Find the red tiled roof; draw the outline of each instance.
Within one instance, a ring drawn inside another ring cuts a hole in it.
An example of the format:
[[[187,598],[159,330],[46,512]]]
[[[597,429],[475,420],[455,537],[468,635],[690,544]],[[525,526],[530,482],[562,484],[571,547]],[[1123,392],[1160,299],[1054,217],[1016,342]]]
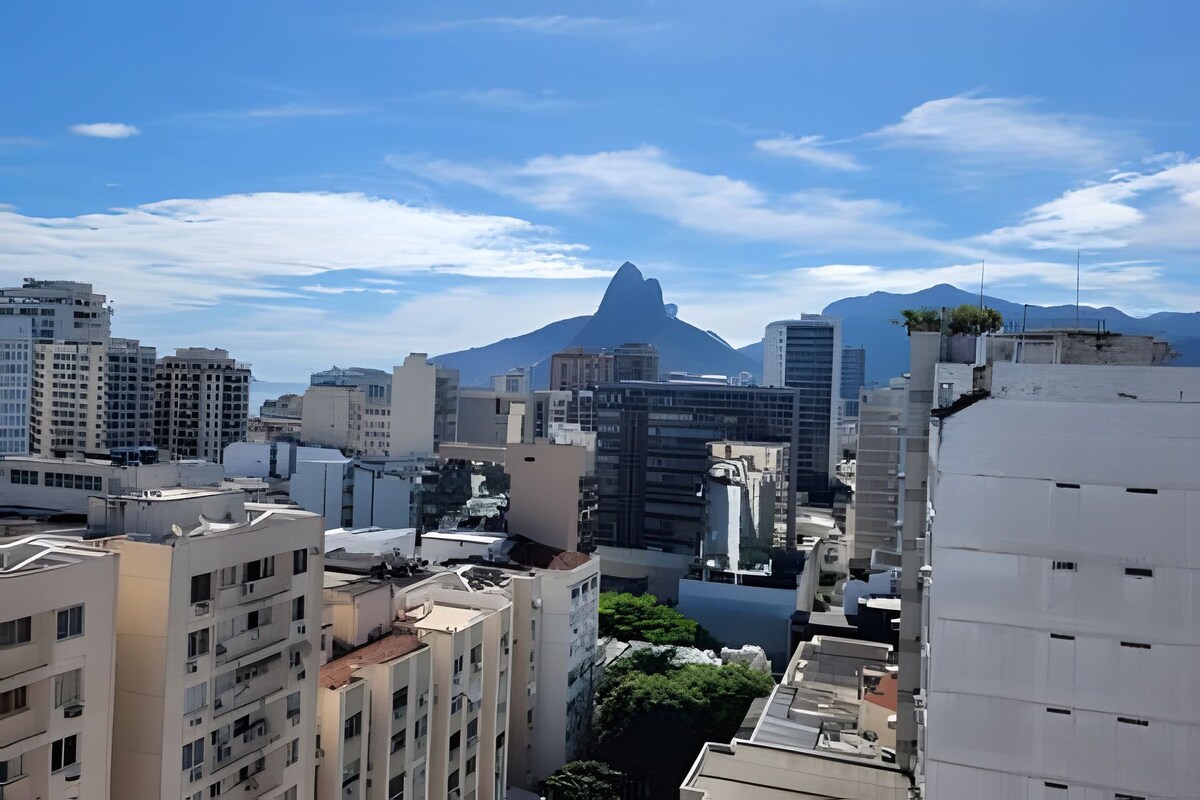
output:
[[[576,551],[564,551],[555,556],[548,565],[548,569],[568,571],[576,568],[588,562],[590,559],[589,555]]]
[[[425,646],[417,636],[405,634],[390,634],[328,663],[321,667],[319,673],[319,684],[325,688],[336,689],[346,684],[356,669],[362,666],[385,663],[415,651]]]

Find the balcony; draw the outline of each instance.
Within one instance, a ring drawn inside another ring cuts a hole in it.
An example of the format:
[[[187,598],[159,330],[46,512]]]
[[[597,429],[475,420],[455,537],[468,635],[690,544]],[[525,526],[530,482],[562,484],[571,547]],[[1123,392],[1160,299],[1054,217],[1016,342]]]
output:
[[[0,718],[0,744],[6,746],[45,732],[47,728],[44,720],[39,720],[30,706],[22,710]]]
[[[286,671],[281,657],[277,655],[263,660],[257,664],[235,670],[217,679],[217,688],[235,677],[233,673],[257,667],[266,671],[237,680],[233,686],[219,690],[213,702],[213,716],[220,716],[259,700],[283,688],[286,681]]]
[[[258,579],[258,580],[237,584],[220,589],[218,600],[220,608],[226,608],[245,603],[270,597],[290,590],[292,581],[292,575],[284,573]]]
[[[289,632],[289,622],[273,622],[243,632],[217,644],[214,653],[214,663],[219,666],[238,659],[246,655],[279,643],[288,638]]]

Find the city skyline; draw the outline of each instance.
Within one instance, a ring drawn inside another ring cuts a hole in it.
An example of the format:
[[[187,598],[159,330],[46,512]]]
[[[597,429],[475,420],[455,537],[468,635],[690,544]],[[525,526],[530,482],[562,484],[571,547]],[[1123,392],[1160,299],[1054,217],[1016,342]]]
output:
[[[1083,248],[1083,302],[1137,312],[1200,309],[1190,265],[1198,249],[1195,103],[1185,81],[1197,61],[1185,39],[1191,8],[1153,15],[1115,3],[925,5],[898,9],[872,3],[758,3],[730,18],[717,7],[606,5],[603,16],[541,4],[407,8],[364,7],[352,13],[273,4],[149,14],[124,3],[55,17],[33,8],[8,9],[0,65],[27,78],[3,90],[10,116],[0,128],[0,278],[16,286],[22,277],[90,281],[115,304],[114,334],[151,342],[162,352],[195,345],[226,347],[268,380],[294,380],[337,362],[389,365],[409,351],[443,352],[480,345],[592,310],[612,272],[627,258],[662,280],[681,318],[741,346],[759,338],[767,321],[820,310],[830,301],[879,289],[908,292],[942,282],[975,288],[985,258],[988,293],[1039,304],[1074,300],[1076,247]]]

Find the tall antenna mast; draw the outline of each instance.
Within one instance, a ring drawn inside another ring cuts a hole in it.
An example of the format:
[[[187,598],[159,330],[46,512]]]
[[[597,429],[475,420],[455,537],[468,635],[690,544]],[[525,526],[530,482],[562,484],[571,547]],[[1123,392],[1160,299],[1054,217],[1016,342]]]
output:
[[[984,286],[985,264],[985,260],[981,260],[981,275],[980,298],[979,304],[981,309],[984,307]]]
[[[1077,247],[1077,270],[1076,293],[1076,310],[1075,327],[1078,331],[1080,322],[1080,272],[1081,266],[1080,251]]]

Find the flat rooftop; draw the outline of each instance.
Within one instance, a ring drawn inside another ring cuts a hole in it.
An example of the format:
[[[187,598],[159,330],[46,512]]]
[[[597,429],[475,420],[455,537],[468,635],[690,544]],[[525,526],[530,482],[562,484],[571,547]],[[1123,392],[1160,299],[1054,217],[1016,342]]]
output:
[[[467,628],[486,615],[486,612],[480,609],[463,608],[445,605],[435,600],[432,611],[422,618],[412,622],[413,626],[425,630],[448,631],[456,632]]]
[[[417,636],[391,633],[328,663],[321,667],[319,673],[319,685],[328,689],[337,689],[347,684],[356,670],[366,666],[386,663],[414,652],[426,646],[420,640]]]

